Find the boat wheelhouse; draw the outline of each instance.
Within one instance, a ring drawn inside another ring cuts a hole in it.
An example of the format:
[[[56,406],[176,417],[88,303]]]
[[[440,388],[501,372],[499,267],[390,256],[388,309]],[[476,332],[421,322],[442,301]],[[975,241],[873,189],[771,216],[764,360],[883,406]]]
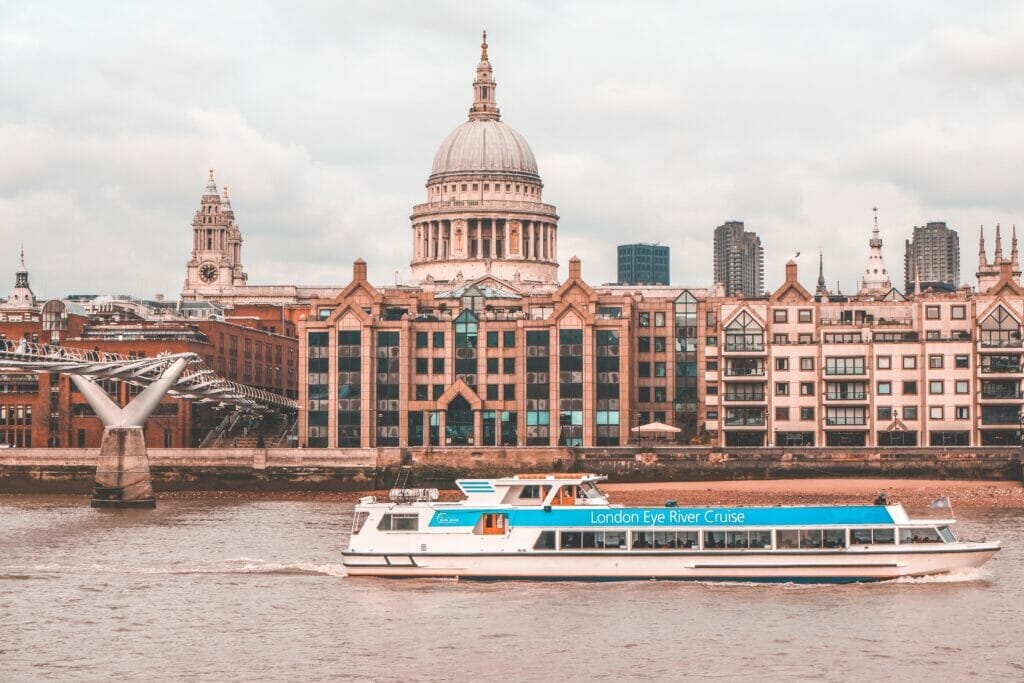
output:
[[[953,518],[911,519],[901,505],[725,507],[626,507],[611,504],[598,486],[603,476],[552,474],[489,479],[461,479],[456,482],[466,499],[458,502],[438,502],[436,489],[394,489],[387,502],[366,496],[356,505],[348,549],[343,552],[343,563],[350,576],[558,579],[666,579],[792,581],[864,581],[946,573],[980,566],[1001,548],[998,542],[960,542],[950,529]]]

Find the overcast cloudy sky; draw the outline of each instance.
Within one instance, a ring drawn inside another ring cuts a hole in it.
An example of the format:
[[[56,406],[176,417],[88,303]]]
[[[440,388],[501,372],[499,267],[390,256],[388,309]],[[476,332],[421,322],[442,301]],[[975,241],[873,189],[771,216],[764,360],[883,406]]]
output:
[[[914,225],[944,219],[961,232],[962,275],[973,284],[978,226],[1008,226],[1024,216],[1024,9],[1020,3],[858,2],[635,3],[631,2],[322,2],[31,3],[0,0],[0,290],[6,291],[23,241],[36,294],[49,297],[74,292],[179,293],[190,248],[190,224],[209,166],[231,191],[250,283],[346,284],[357,255],[368,259],[372,281],[409,280],[410,208],[422,199],[436,145],[467,116],[482,27],[487,29],[503,119],[526,137],[537,156],[547,201],[558,206],[561,267],[576,253],[592,283],[615,280],[615,244],[627,241],[659,241],[671,246],[674,284],[709,284],[712,228],[727,219],[743,220],[763,238],[769,290],[781,281],[784,261],[800,250],[801,280],[814,286],[817,246],[823,246],[828,284],[851,291],[867,254],[872,206],[878,206],[887,262],[896,285],[902,282],[902,244]]]

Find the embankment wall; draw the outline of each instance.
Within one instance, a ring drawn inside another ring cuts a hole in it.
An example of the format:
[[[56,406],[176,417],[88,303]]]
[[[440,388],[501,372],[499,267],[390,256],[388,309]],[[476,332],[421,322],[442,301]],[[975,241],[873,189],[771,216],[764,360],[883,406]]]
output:
[[[802,478],[821,477],[936,478],[991,480],[1021,479],[1021,448],[782,448],[645,447],[621,448],[494,448],[450,447],[442,448],[324,449],[148,449],[155,491],[190,490],[278,491],[299,490],[364,490],[390,487],[401,464],[413,465],[412,485],[450,487],[455,478],[497,476],[538,471],[593,472],[607,475],[613,481],[657,481]],[[60,492],[83,493],[91,492],[98,449],[0,449],[0,493]]]

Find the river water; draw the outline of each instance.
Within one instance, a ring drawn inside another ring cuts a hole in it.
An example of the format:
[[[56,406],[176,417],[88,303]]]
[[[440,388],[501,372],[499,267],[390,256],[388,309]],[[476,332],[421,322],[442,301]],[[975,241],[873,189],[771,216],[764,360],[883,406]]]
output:
[[[346,680],[478,680],[765,679],[890,680],[1024,679],[1024,510],[962,510],[960,535],[1003,540],[1005,549],[981,571],[962,577],[837,586],[714,584],[675,582],[574,583],[489,583],[345,578],[339,557],[351,518],[352,504],[320,501],[162,500],[154,511],[94,511],[82,497],[0,496],[0,680]]]

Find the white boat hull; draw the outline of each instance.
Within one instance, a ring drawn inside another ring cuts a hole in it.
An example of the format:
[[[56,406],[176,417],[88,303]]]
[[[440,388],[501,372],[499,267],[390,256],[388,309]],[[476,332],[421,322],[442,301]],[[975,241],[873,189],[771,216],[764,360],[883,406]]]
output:
[[[405,577],[442,577],[468,579],[492,579],[632,580],[641,579],[841,582],[881,580],[948,573],[979,567],[999,550],[998,544],[973,543],[924,548],[886,550],[853,548],[835,552],[739,551],[645,552],[634,550],[623,552],[572,552],[429,554],[344,553],[343,563],[349,576]]]

